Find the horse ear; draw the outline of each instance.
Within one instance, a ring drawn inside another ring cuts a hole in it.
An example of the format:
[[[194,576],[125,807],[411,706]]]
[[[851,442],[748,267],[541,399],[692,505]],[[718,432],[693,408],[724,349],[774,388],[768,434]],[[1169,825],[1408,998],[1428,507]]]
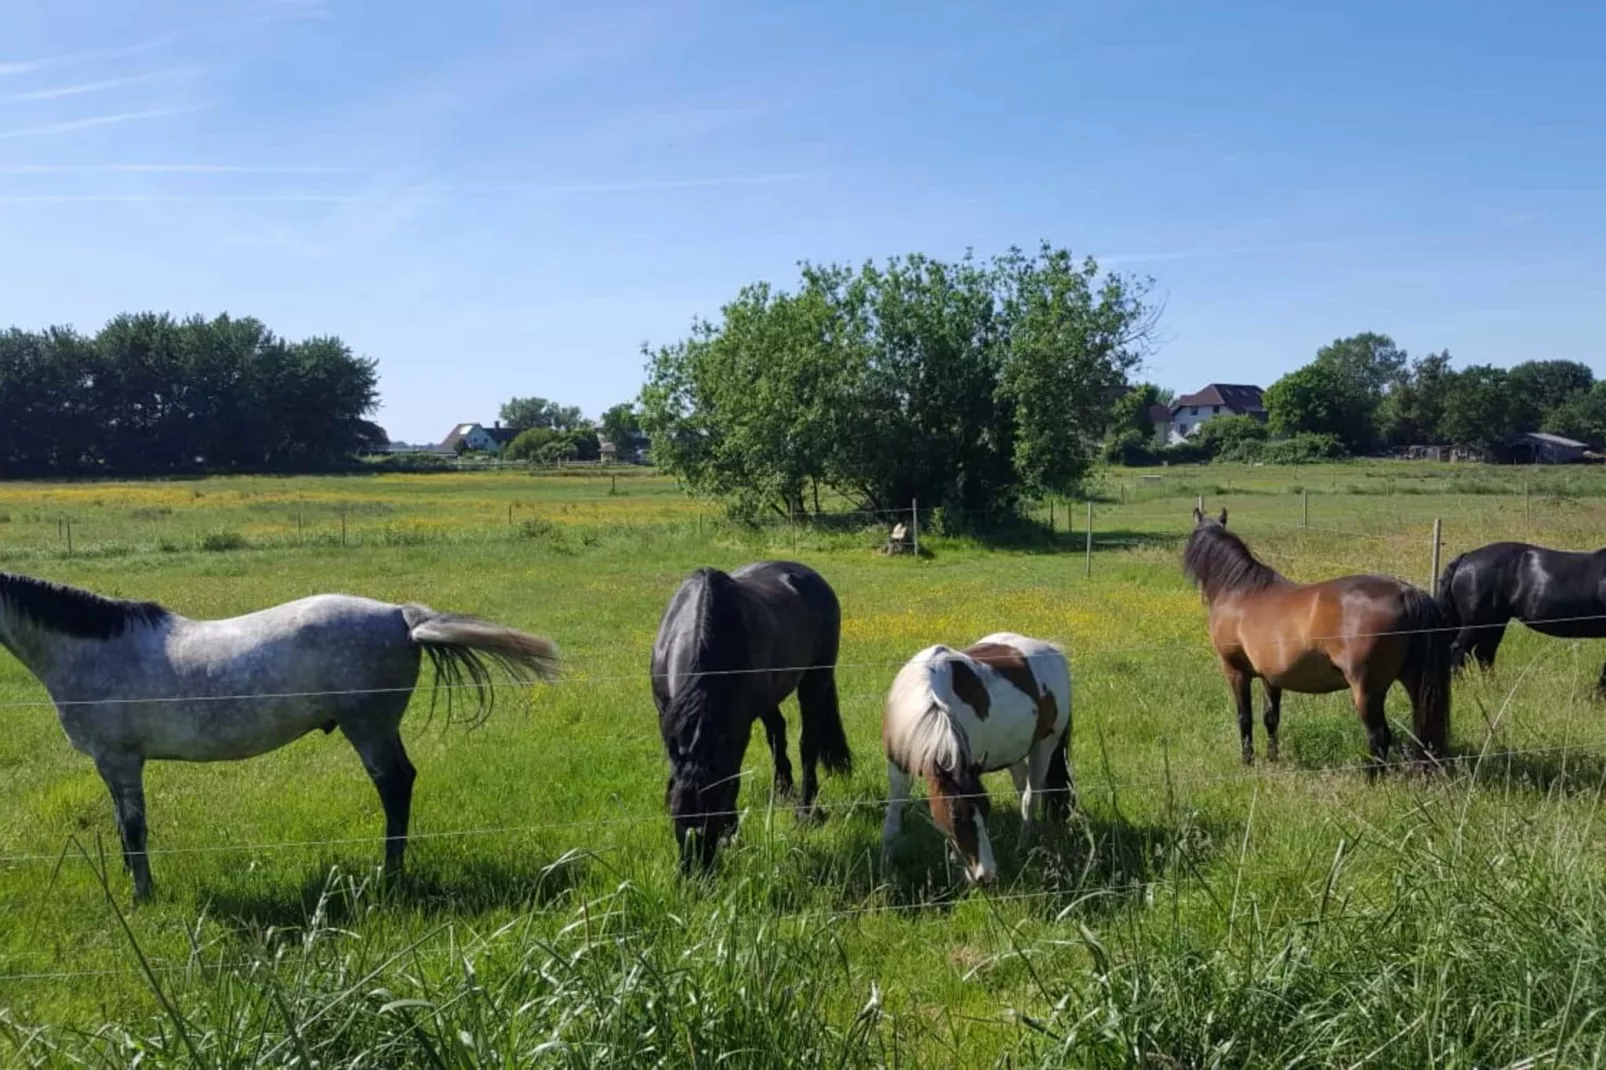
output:
[[[1197,505],[1193,511],[1193,515],[1196,525],[1202,523],[1205,518],[1203,511]]]
[[[1228,514],[1227,510],[1224,506],[1220,513],[1219,522],[1222,526],[1226,526],[1228,519]]]

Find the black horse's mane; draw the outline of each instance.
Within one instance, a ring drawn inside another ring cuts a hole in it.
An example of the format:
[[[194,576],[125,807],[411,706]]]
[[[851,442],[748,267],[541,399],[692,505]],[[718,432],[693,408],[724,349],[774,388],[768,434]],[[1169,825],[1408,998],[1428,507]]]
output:
[[[715,568],[700,568],[685,583],[700,588],[696,596],[692,663],[686,668],[690,675],[664,711],[661,727],[665,740],[676,741],[670,752],[679,751],[680,760],[706,774],[719,747],[729,738],[725,725],[710,723],[715,714],[732,712],[726,698],[738,685],[738,674],[748,666],[745,620],[741,611],[741,588],[730,575]]]
[[[1183,553],[1183,568],[1187,577],[1211,599],[1225,593],[1251,593],[1287,582],[1282,575],[1255,557],[1243,540],[1219,523],[1210,521],[1197,525],[1188,540]]]
[[[0,571],[0,601],[24,619],[38,626],[75,638],[107,640],[120,636],[132,626],[154,624],[166,619],[172,614],[158,603],[112,599],[78,588],[11,573]]]

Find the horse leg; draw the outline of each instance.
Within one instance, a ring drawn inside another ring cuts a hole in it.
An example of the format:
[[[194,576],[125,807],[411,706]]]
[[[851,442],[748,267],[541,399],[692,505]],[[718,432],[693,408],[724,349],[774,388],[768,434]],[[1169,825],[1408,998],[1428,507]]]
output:
[[[793,773],[786,751],[786,722],[778,707],[774,707],[761,714],[774,764],[774,789],[776,794],[785,797],[791,796],[794,790]]]
[[[1025,786],[1020,799],[1022,826],[1018,849],[1023,855],[1030,846],[1034,837],[1036,820],[1042,810],[1048,770],[1059,741],[1053,737],[1035,742],[1024,761],[1010,768],[1019,789],[1022,777],[1015,771],[1024,767]]]
[[[1369,691],[1360,684],[1353,684],[1352,689],[1353,701],[1367,731],[1372,762],[1367,767],[1368,780],[1373,782],[1386,765],[1392,734],[1386,719],[1386,688],[1375,692]]]
[[[803,770],[803,789],[798,808],[799,816],[811,818],[816,817],[815,802],[818,790],[817,766],[823,761],[829,769],[845,772],[851,770],[851,757],[841,723],[839,701],[832,667],[810,669],[802,675],[797,688],[797,696],[800,714],[799,746]]]
[[[1224,665],[1223,669],[1233,693],[1237,708],[1238,722],[1240,732],[1243,764],[1253,764],[1254,756],[1252,739],[1253,721],[1252,692],[1252,678],[1250,674],[1232,665]]]
[[[901,830],[901,816],[902,810],[909,797],[912,780],[909,774],[890,760],[887,765],[889,785],[887,812],[883,828],[882,847],[882,863],[884,868],[889,864],[894,843]]]
[[[387,881],[397,879],[402,875],[410,817],[410,807],[416,772],[406,753],[397,725],[389,725],[382,731],[367,732],[358,727],[341,724],[342,730],[357,751],[378,792],[386,820],[386,836],[384,874]]]
[[[1600,700],[1606,700],[1606,663],[1603,663],[1600,675],[1595,690],[1595,697]]]
[[[1500,622],[1497,626],[1493,625],[1476,628],[1464,628],[1458,634],[1452,646],[1452,664],[1459,664],[1465,661],[1466,653],[1462,654],[1459,660],[1455,659],[1454,650],[1458,648],[1468,651],[1482,669],[1486,671],[1493,667],[1497,653],[1506,631],[1507,622]]]
[[[1269,762],[1276,762],[1280,759],[1278,734],[1280,723],[1280,707],[1283,689],[1272,685],[1268,681],[1262,680],[1266,704],[1263,715],[1263,722],[1267,737],[1266,755]]]
[[[125,870],[132,873],[134,888],[133,898],[136,903],[149,901],[154,893],[147,852],[147,828],[142,778],[144,758],[122,753],[95,757],[96,766],[112,797],[122,848]]]

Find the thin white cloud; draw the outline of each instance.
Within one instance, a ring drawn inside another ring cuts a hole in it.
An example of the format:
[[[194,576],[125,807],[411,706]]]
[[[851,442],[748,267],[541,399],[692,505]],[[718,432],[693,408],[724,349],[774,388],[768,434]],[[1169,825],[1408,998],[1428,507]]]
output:
[[[11,76],[30,73],[46,69],[107,59],[120,58],[156,50],[167,46],[186,36],[189,30],[164,34],[148,40],[114,48],[20,60],[0,61],[0,76]]]
[[[197,106],[109,114],[0,131],[0,139],[12,139],[59,134],[104,126],[169,117],[196,112],[203,109]]]
[[[340,166],[314,165],[250,165],[199,163],[114,163],[90,165],[24,164],[0,165],[0,176],[52,175],[61,174],[177,174],[222,175],[285,174],[310,175],[316,174],[347,175],[363,173],[360,169]]]
[[[1119,254],[1094,258],[1103,266],[1181,260],[1217,256],[1272,254],[1306,251],[1340,251],[1374,246],[1378,242],[1368,239],[1318,239],[1251,245],[1207,247],[1190,250],[1177,250],[1130,254]]]
[[[130,86],[194,75],[194,70],[185,68],[160,71],[137,75],[39,89],[10,94],[0,99],[12,102],[45,101],[95,93]]]
[[[357,194],[287,193],[270,194],[24,194],[12,195],[0,194],[0,204],[86,204],[90,203],[127,204],[240,203],[313,203],[332,204],[373,203],[393,200],[394,198]]]
[[[539,195],[594,194],[627,193],[753,185],[766,185],[794,183],[808,180],[814,176],[807,172],[778,172],[702,177],[698,178],[554,184],[511,185],[484,187],[482,192]]]

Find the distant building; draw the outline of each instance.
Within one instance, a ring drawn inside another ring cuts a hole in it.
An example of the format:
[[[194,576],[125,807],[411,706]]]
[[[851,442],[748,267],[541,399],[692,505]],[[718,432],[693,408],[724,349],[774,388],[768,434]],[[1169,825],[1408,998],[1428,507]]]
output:
[[[1246,415],[1262,420],[1266,419],[1262,388],[1252,385],[1228,384],[1209,384],[1198,392],[1181,397],[1169,408],[1164,425],[1156,418],[1157,440],[1165,444],[1177,444],[1185,441],[1197,432],[1200,426],[1216,416],[1227,415]],[[1156,407],[1155,412],[1162,411],[1164,407]]]
[[[460,442],[469,452],[486,452],[497,453],[518,434],[517,429],[502,427],[498,421],[489,430],[476,422],[457,424],[441,443],[440,449],[449,452],[457,452]]]
[[[1505,453],[1513,463],[1556,464],[1578,463],[1585,460],[1588,446],[1584,443],[1557,435],[1543,432],[1521,432],[1511,436],[1505,443]]]
[[[621,463],[644,464],[649,463],[650,455],[650,442],[645,434],[638,432],[632,435],[628,441],[622,444],[617,444],[599,434],[599,451],[602,463]]]

